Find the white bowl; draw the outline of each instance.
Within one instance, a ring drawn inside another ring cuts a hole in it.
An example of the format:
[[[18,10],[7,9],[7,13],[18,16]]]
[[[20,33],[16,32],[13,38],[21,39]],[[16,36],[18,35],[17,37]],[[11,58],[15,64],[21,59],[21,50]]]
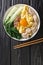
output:
[[[30,8],[34,11],[38,19],[38,25],[37,30],[30,38],[24,39],[17,39],[13,37],[10,36],[10,34],[8,34],[8,32],[6,30],[5,26],[3,25],[6,32],[8,36],[12,37],[11,38],[18,41],[26,41],[34,37],[37,33],[40,27],[40,18],[38,12],[32,7],[28,5],[29,7]],[[12,7],[17,6],[23,6],[27,4],[17,4],[12,6],[11,6],[6,12],[3,19],[4,20],[8,13],[11,9]]]

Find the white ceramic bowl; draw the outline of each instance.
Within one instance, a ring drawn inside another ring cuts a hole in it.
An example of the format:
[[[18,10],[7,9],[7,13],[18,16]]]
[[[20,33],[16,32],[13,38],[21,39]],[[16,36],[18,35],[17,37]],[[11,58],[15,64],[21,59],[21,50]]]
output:
[[[40,27],[40,18],[38,12],[32,7],[28,5],[29,7],[30,8],[34,11],[38,19],[38,23],[37,30],[30,38],[24,39],[17,39],[13,37],[10,36],[6,30],[5,26],[3,25],[6,32],[8,36],[9,36],[13,39],[19,41],[26,41],[34,37],[37,33]],[[12,7],[17,6],[23,6],[27,4],[17,4],[12,6],[5,12],[5,14],[3,20],[4,20],[8,13],[11,9]]]

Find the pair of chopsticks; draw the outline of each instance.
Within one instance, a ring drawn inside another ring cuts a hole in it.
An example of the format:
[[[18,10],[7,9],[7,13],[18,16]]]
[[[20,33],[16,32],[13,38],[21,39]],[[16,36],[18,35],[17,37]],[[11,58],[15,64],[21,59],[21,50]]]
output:
[[[24,43],[13,46],[14,49],[25,47],[30,45],[39,43],[43,42],[43,38],[42,38],[35,40]]]

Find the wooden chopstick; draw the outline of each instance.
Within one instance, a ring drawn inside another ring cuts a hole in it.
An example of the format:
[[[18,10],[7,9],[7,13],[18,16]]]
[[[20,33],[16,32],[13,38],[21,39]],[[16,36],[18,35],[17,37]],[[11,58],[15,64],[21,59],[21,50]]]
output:
[[[42,42],[43,42],[43,38],[41,38],[36,40],[35,40],[24,43],[13,46],[14,49],[25,47],[30,45],[35,44]]]

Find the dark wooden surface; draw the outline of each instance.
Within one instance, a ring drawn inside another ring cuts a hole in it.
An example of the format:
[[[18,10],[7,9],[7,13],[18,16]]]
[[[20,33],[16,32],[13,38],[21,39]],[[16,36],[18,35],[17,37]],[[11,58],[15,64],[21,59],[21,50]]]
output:
[[[6,10],[11,6],[15,4],[22,3],[24,3],[30,5],[36,9],[40,16],[41,24],[40,29],[36,36],[35,37],[30,40],[32,40],[43,37],[43,0],[0,0],[0,65],[43,65],[43,43],[42,43],[35,45],[29,46],[24,48],[18,49],[13,49],[13,45],[14,45],[18,44],[18,41],[16,41],[12,39],[8,36],[7,35],[4,30],[3,25],[3,17]],[[21,42],[19,42],[19,43],[23,43]],[[28,41],[29,41],[29,40],[28,39]]]

